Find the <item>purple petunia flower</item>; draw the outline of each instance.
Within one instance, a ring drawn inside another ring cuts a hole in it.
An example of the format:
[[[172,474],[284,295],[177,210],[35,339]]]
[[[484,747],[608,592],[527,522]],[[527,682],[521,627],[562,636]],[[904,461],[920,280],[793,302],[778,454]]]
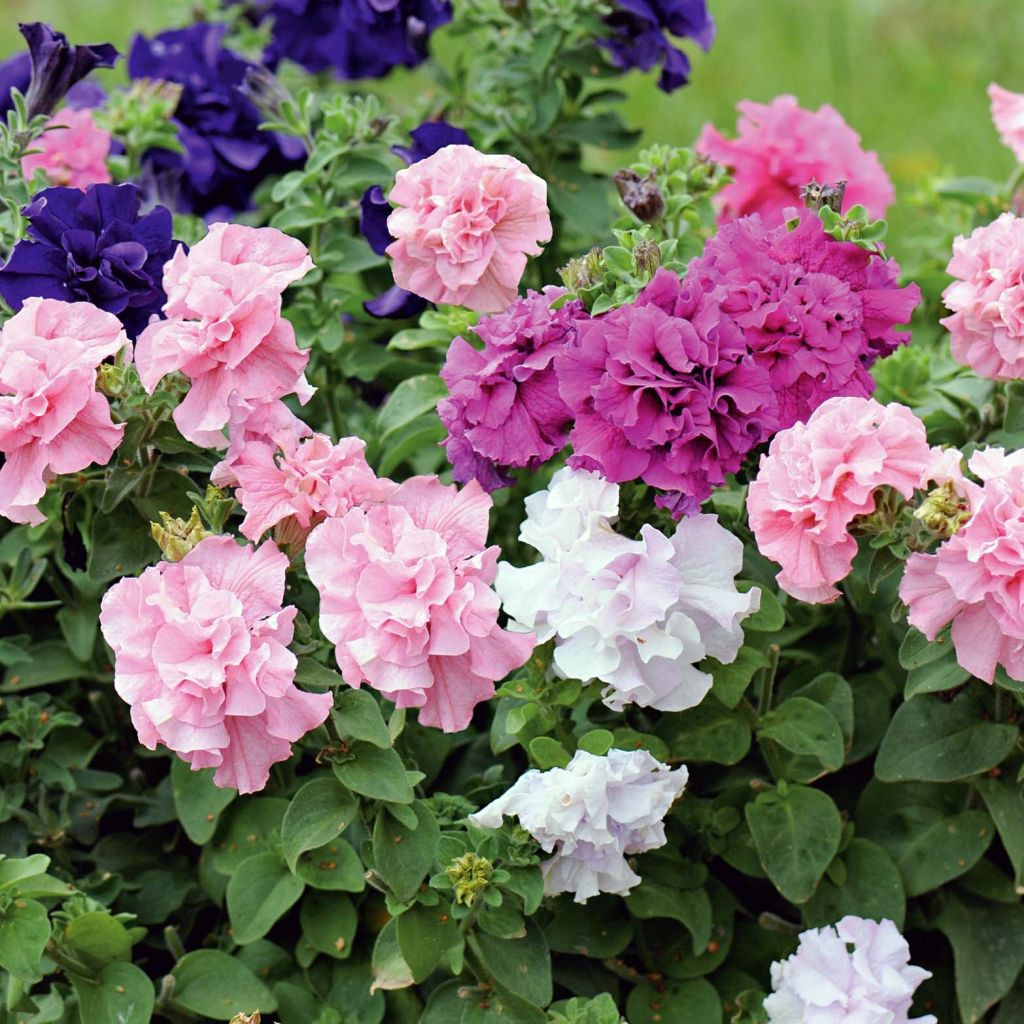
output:
[[[719,308],[742,332],[755,362],[768,372],[778,403],[778,416],[771,433],[805,420],[826,399],[836,396],[871,396],[875,385],[868,371],[874,362],[909,341],[910,333],[898,330],[897,325],[907,323],[921,296],[917,285],[898,286],[899,265],[852,244],[840,242],[827,235],[818,217],[804,210],[799,227],[791,231],[784,225],[768,229],[756,214],[723,226],[687,271],[687,281],[712,296]]]
[[[612,34],[597,41],[608,50],[615,65],[624,70],[634,68],[648,71],[659,63],[663,66],[658,85],[664,92],[671,92],[688,82],[691,61],[684,52],[672,43],[669,37],[691,38],[707,52],[715,38],[715,23],[707,9],[706,0],[616,0],[615,10],[605,19]]]
[[[560,396],[554,367],[556,355],[575,337],[579,322],[587,316],[580,301],[569,302],[554,311],[549,306],[566,292],[562,289],[548,286],[542,294],[533,291],[515,301],[505,312],[483,318],[473,330],[485,343],[479,350],[459,336],[452,341],[441,375],[451,395],[439,403],[438,413],[448,432],[445,444],[455,480],[463,484],[475,479],[489,492],[513,483],[504,470],[511,467],[536,469],[563,448],[568,441],[572,415]]]
[[[69,44],[65,36],[45,23],[37,22],[19,26],[28,45],[31,74],[26,97],[29,117],[52,114],[60,102],[73,87],[97,67],[112,68],[121,55],[111,44],[79,45]]]
[[[253,189],[267,176],[301,166],[305,151],[301,140],[260,130],[261,117],[254,104],[241,93],[247,70],[254,67],[222,44],[228,27],[215,24],[196,24],[184,29],[165,32],[151,39],[136,35],[129,58],[129,74],[133,79],[146,78],[179,83],[184,87],[174,117],[185,152],[181,154],[152,149],[145,158],[153,188],[163,201],[182,211],[199,214],[211,220],[228,218],[232,212],[248,208]]]
[[[448,145],[473,145],[468,133],[441,120],[425,122],[410,132],[412,146],[393,146],[392,151],[410,165],[430,156]],[[360,228],[375,254],[384,255],[387,248],[395,240],[388,229],[387,220],[393,210],[380,186],[372,186],[366,190],[361,198]],[[377,318],[402,319],[418,315],[426,308],[427,301],[395,284],[379,296],[364,303],[365,310]]]
[[[743,331],[720,310],[716,300],[697,286],[662,267],[633,304],[620,307],[600,317],[579,322],[576,337],[554,357],[560,393],[575,420],[570,439],[574,452],[569,464],[575,468],[596,469],[613,483],[639,479],[669,494],[659,501],[677,515],[692,512],[728,474],[737,471],[745,455],[764,439],[777,418],[769,374],[748,353]]]
[[[172,214],[160,205],[140,217],[141,191],[134,185],[95,184],[86,189],[55,187],[42,190],[23,211],[29,222],[28,239],[18,242],[8,262],[0,270],[0,294],[14,310],[19,310],[27,298],[35,296],[71,301],[87,301],[118,317],[133,340],[154,314],[159,315],[166,298],[162,285],[163,266],[180,243],[172,238]]]
[[[272,17],[271,39],[264,58],[272,66],[283,59],[291,60],[312,72],[332,70],[343,79],[378,78],[387,75],[396,66],[415,67],[426,58],[429,37],[435,29],[452,19],[452,6],[449,0],[268,0],[258,0],[253,6],[258,15]]]

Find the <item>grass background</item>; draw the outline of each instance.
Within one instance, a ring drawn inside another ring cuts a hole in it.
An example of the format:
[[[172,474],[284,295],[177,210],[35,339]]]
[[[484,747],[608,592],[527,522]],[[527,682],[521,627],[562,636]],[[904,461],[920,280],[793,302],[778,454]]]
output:
[[[709,0],[720,31],[709,55],[690,47],[694,65],[692,84],[668,97],[654,87],[654,75],[632,73],[624,79],[630,95],[626,120],[645,131],[645,140],[690,144],[706,120],[728,129],[735,125],[735,103],[744,97],[763,101],[783,92],[794,93],[805,107],[831,102],[860,133],[866,147],[877,150],[898,187],[905,187],[922,173],[944,171],[1001,178],[1011,172],[1013,161],[996,137],[989,120],[985,88],[990,80],[1024,92],[1024,62],[1020,57],[1020,40],[1024,38],[1024,4],[1017,0]],[[157,0],[0,0],[0,55],[19,48],[18,20],[48,20],[76,41],[126,43],[135,30],[155,30],[167,23],[168,3]]]

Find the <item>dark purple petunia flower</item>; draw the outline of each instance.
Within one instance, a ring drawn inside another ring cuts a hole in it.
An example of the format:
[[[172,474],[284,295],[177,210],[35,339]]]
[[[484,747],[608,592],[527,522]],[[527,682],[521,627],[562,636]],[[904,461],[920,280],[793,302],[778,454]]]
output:
[[[78,45],[69,44],[65,36],[45,23],[37,22],[19,26],[28,45],[31,68],[31,77],[26,96],[29,115],[33,117],[52,114],[61,100],[65,97],[71,88],[97,67],[113,67],[120,55],[116,48],[110,44]]]
[[[271,39],[264,58],[272,66],[287,58],[313,72],[332,70],[343,79],[379,78],[387,75],[395,65],[415,67],[426,58],[429,37],[435,29],[452,20],[451,0],[258,0],[249,5],[260,16],[268,15],[272,18]]]
[[[164,80],[184,86],[174,118],[185,153],[153,150],[146,156],[148,184],[162,199],[180,210],[205,216],[209,220],[229,217],[232,212],[248,208],[252,191],[266,176],[299,167],[305,155],[302,141],[260,130],[261,114],[241,90],[248,69],[255,67],[222,45],[228,26],[213,24],[196,24],[184,29],[165,32],[151,39],[136,35],[129,57],[130,77]]]
[[[689,57],[671,42],[669,36],[691,38],[706,51],[715,39],[715,23],[708,11],[706,0],[616,0],[616,9],[605,19],[612,33],[598,42],[608,49],[616,66],[623,69],[638,68],[647,72],[660,62],[662,67],[658,85],[664,92],[671,92],[688,82],[690,70]]]
[[[142,194],[135,184],[95,184],[84,190],[58,186],[42,190],[23,211],[29,222],[28,239],[18,242],[8,262],[0,270],[0,294],[14,310],[20,309],[25,299],[35,296],[71,301],[87,301],[119,317],[133,340],[155,314],[159,314],[166,299],[162,286],[163,267],[180,243],[172,238],[172,216],[166,208],[158,206],[140,217]]]
[[[448,145],[473,145],[468,133],[441,120],[425,122],[410,132],[411,146],[393,146],[392,151],[410,165],[430,156]],[[372,186],[365,191],[361,199],[360,229],[375,253],[382,256],[394,239],[388,230],[387,221],[392,209],[380,186]],[[364,303],[364,309],[377,318],[402,319],[417,315],[426,308],[427,301],[395,285],[379,296]]]
[[[31,58],[27,52],[21,52],[0,63],[0,117],[6,119],[6,113],[14,108],[11,96],[12,91],[16,89],[23,94],[27,91],[31,78]]]

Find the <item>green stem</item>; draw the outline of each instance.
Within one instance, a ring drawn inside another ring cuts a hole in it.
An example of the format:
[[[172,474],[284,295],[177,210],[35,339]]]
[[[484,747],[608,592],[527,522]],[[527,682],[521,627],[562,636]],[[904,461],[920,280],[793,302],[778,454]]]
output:
[[[779,644],[771,644],[768,649],[768,664],[762,672],[758,705],[758,713],[761,717],[771,710],[774,693],[774,688],[781,651]]]

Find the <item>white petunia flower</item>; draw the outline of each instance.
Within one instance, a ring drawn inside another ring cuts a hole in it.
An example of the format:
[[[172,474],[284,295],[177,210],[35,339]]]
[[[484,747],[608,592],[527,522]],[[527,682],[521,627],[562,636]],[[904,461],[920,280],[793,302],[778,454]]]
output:
[[[604,702],[616,711],[631,703],[673,712],[698,705],[711,687],[711,675],[695,667],[708,654],[727,664],[734,660],[743,641],[742,620],[759,608],[760,590],[739,594],[734,581],[742,566],[742,544],[710,515],[698,515],[682,520],[671,540],[650,525],[642,527],[640,540],[631,540],[613,531],[610,519],[617,515],[618,489],[593,473],[565,469],[556,474],[550,489],[527,498],[527,517],[519,537],[542,553],[544,561],[521,569],[501,562],[495,586],[515,627],[536,632],[540,644],[555,638],[554,668],[564,677],[605,682]]]
[[[674,801],[682,794],[689,776],[684,765],[672,771],[645,750],[625,751],[612,748],[604,757],[579,750],[566,768],[527,772],[503,795],[469,818],[476,826],[499,828],[504,816],[514,817],[552,857],[542,864],[546,893],[572,892],[577,903],[603,892],[624,894],[641,881],[626,861],[626,855],[640,853],[665,845],[663,819]]]

